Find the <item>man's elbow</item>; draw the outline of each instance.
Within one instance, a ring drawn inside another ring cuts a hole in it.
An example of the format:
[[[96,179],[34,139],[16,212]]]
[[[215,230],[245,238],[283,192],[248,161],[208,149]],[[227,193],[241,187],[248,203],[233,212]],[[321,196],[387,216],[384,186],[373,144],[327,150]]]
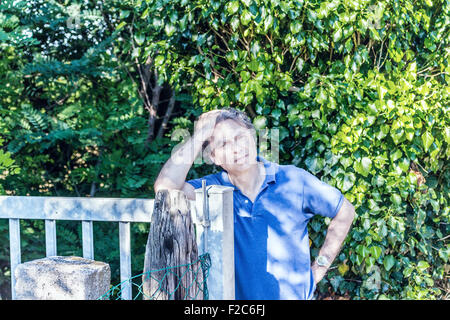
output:
[[[161,189],[158,183],[155,183],[153,186],[154,192],[156,196],[156,194],[160,189],[161,191]]]
[[[169,181],[160,179],[156,179],[158,180],[154,183],[154,189],[155,195],[158,191],[163,190],[181,190],[182,187],[179,186],[174,184]]]
[[[350,224],[352,224],[354,220],[356,217],[356,211],[354,206],[347,200],[346,200],[348,204],[348,208],[347,213]]]
[[[162,179],[157,179],[154,184],[153,189],[154,187],[154,193],[156,194],[158,191],[163,190],[167,190],[172,189],[167,186],[167,183],[163,183],[165,182],[160,180]]]
[[[342,213],[342,218],[348,222],[351,225],[356,217],[356,211],[353,205],[345,198],[344,197],[344,202],[342,208],[341,207]]]
[[[155,183],[154,186],[154,193],[156,194],[158,191],[163,190],[170,190],[175,188],[172,188],[164,184],[160,183]]]

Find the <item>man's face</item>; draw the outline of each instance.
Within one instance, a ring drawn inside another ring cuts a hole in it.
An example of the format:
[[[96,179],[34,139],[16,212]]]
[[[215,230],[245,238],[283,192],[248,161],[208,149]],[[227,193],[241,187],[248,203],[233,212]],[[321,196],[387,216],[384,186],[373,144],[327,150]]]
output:
[[[218,123],[215,127],[214,132],[210,140],[211,158],[215,164],[221,167],[228,172],[235,172],[244,171],[252,164],[256,164],[257,151],[254,130],[245,127],[234,120],[229,119]]]

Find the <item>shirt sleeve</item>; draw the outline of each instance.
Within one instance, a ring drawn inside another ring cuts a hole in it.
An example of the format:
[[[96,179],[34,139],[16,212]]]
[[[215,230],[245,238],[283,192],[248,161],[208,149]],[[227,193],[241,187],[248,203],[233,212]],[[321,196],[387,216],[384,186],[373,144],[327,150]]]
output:
[[[342,205],[344,198],[343,194],[336,188],[322,181],[307,171],[302,169],[303,173],[303,212],[310,213],[314,215],[319,215],[327,217],[334,218],[340,209]]]

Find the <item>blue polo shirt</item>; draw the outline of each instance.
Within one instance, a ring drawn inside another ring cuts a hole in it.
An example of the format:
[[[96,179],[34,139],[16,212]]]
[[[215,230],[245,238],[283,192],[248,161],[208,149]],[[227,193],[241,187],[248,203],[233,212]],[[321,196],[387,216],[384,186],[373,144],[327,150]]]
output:
[[[316,214],[332,218],[337,214],[343,202],[344,197],[339,190],[323,182],[313,175],[305,170],[291,165],[279,165],[258,156],[258,161],[263,161],[266,172],[265,179],[254,202],[249,199],[236,187],[231,183],[225,171],[188,181],[195,188],[201,188],[201,181],[206,179],[206,185],[223,185],[233,187],[235,259],[235,293],[236,299],[259,300],[271,299],[275,300],[280,299],[284,300],[293,299],[305,300],[312,299],[315,288],[311,264],[307,223]]]

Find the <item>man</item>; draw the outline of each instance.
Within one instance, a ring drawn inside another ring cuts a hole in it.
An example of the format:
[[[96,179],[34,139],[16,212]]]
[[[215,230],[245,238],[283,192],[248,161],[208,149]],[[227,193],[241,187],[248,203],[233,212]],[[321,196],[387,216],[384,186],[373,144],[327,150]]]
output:
[[[354,208],[339,190],[323,182],[305,170],[289,165],[280,165],[268,161],[257,155],[255,131],[250,120],[244,113],[231,108],[222,110],[214,110],[201,115],[195,127],[193,136],[175,152],[163,167],[154,185],[155,192],[162,189],[172,189],[183,190],[189,199],[195,199],[195,189],[201,187],[201,181],[205,179],[207,185],[224,185],[234,187],[233,196],[234,216],[236,299],[312,299],[317,283],[323,278],[339,251],[352,223],[355,213]],[[311,267],[307,223],[316,214],[332,218],[328,228],[326,238],[317,258]],[[208,175],[200,179],[185,181],[187,174],[195,159],[206,146],[209,151],[208,157],[215,164],[224,170],[219,173]]]

